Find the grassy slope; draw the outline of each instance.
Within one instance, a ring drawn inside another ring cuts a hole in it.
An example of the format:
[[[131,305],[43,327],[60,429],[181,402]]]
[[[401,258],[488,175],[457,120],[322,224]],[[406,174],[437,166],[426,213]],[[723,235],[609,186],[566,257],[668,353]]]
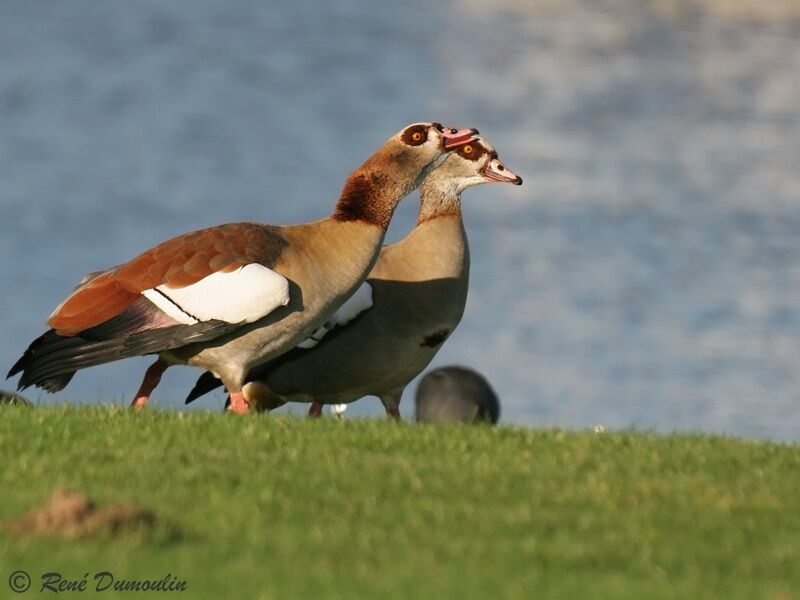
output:
[[[313,421],[284,418],[237,418],[207,413],[149,412],[137,415],[122,409],[0,408],[0,523],[43,503],[57,484],[79,489],[101,502],[132,502],[157,510],[165,525],[145,535],[68,542],[50,539],[16,539],[0,532],[0,597],[10,571],[24,568],[34,576],[49,569],[77,579],[86,571],[111,570],[119,577],[158,578],[170,571],[188,581],[192,597],[220,597],[228,591],[242,597],[352,596],[427,597],[535,597],[800,598],[800,447],[701,436],[573,433],[502,428],[435,428],[370,421]]]

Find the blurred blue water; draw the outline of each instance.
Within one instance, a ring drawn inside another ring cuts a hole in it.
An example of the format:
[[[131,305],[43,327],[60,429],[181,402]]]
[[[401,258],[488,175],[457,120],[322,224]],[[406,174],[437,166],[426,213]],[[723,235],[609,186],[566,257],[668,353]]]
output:
[[[327,215],[346,175],[390,135],[410,121],[431,120],[480,128],[510,167],[525,177],[524,187],[485,186],[464,194],[465,213],[473,254],[472,288],[464,322],[434,363],[466,362],[488,375],[503,401],[503,421],[540,425],[706,430],[797,441],[800,437],[800,77],[800,20],[718,10],[696,3],[407,2],[396,6],[353,1],[273,3],[157,2],[32,3],[19,0],[0,3],[0,252],[6,293],[0,295],[0,365],[10,366],[31,339],[41,333],[46,317],[83,274],[123,261],[177,233],[229,221],[301,222]],[[29,394],[43,402],[128,400],[150,359],[138,359],[81,372],[65,391],[55,396]],[[178,406],[197,371],[177,368],[168,372],[153,401],[161,406]],[[415,199],[406,201],[389,235],[400,238],[413,224]],[[377,400],[365,400],[348,414],[380,414]],[[204,405],[220,406],[220,394]]]

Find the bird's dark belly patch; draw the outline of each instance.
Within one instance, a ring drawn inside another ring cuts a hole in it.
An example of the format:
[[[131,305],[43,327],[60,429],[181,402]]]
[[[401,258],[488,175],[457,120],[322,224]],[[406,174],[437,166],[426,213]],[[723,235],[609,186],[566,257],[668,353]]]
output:
[[[429,347],[433,348],[443,343],[449,334],[451,330],[445,328],[434,332],[424,337],[420,345],[422,347]]]

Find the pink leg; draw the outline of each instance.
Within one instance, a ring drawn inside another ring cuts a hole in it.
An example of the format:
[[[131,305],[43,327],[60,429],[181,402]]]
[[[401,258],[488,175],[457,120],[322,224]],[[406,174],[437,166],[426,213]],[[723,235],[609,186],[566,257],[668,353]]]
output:
[[[322,404],[316,402],[312,402],[308,413],[308,417],[314,418],[318,418],[322,416],[323,406]]]
[[[228,410],[230,410],[237,414],[247,414],[250,412],[250,408],[241,391],[236,392],[232,392],[230,395],[230,406]]]
[[[134,399],[131,404],[131,408],[138,410],[144,409],[149,399],[150,395],[160,382],[162,375],[169,365],[160,358],[156,362],[151,365],[147,370],[141,385]]]
[[[387,416],[393,420],[400,421],[402,420],[399,410],[399,406],[402,396],[403,388],[398,389],[380,396],[379,397],[386,411]]]

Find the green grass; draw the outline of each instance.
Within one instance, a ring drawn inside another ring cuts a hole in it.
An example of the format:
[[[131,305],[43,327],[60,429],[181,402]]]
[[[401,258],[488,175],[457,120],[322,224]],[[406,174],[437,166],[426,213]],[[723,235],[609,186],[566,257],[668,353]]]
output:
[[[0,524],[43,504],[57,485],[84,491],[98,502],[134,503],[157,511],[161,523],[153,532],[71,541],[49,538],[18,538],[0,532],[0,597],[7,597],[6,578],[17,568],[30,572],[35,586],[42,571],[57,571],[72,579],[107,569],[120,578],[157,579],[170,572],[189,582],[189,597],[292,598],[296,597],[491,598],[800,598],[800,447],[697,435],[569,432],[499,427],[428,427],[379,421],[233,417],[210,413],[150,412],[134,414],[122,408],[0,408]]]

